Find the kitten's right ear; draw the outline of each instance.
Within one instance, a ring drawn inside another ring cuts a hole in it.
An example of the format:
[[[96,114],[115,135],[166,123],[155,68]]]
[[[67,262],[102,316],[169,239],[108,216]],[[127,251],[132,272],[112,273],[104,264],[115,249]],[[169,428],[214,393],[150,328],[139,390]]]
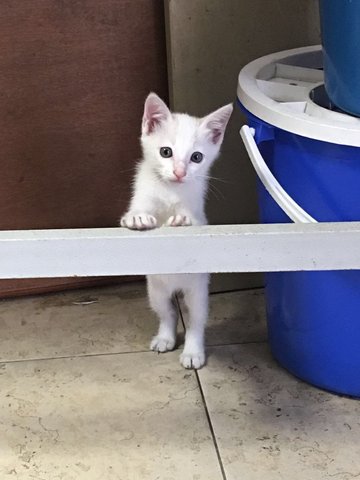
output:
[[[171,116],[171,112],[163,101],[154,93],[150,93],[146,99],[144,107],[144,111],[142,123],[142,134],[149,134],[153,132],[155,128],[165,121]]]

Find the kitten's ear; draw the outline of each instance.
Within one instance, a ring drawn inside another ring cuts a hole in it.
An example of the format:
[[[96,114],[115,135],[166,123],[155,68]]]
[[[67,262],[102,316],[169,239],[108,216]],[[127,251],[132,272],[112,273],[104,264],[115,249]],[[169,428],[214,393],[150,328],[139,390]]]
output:
[[[209,134],[211,141],[215,144],[221,145],[227,124],[231,115],[233,110],[233,104],[229,104],[222,107],[208,115],[202,119],[202,124]]]
[[[154,93],[150,93],[146,99],[144,107],[144,111],[142,123],[142,134],[149,134],[153,132],[156,127],[166,120],[171,116],[171,112],[163,101]]]

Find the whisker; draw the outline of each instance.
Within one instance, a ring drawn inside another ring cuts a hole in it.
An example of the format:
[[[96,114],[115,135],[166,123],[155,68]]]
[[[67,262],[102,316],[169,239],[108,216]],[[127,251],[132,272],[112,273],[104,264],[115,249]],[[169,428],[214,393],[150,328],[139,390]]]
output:
[[[219,201],[222,199],[225,199],[225,197],[221,191],[217,189],[214,185],[209,185],[208,191],[213,194],[216,200]]]
[[[208,188],[206,192],[206,198],[209,198],[211,193],[215,198],[217,200],[219,200],[217,195],[215,191],[210,188],[212,187],[208,186]]]
[[[220,196],[221,198],[225,200],[225,196],[222,191],[218,189],[215,185],[211,184],[211,188],[217,192]],[[210,184],[209,185],[210,187]]]
[[[205,178],[209,180],[215,180],[223,183],[230,184],[234,184],[234,182],[226,181],[228,180],[220,179],[220,178],[208,175],[197,175],[197,177]]]

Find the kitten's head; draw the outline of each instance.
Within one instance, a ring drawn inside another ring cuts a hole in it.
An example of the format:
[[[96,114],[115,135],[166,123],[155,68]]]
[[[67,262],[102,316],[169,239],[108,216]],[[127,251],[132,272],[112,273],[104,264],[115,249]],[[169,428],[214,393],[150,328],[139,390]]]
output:
[[[205,178],[209,169],[219,153],[227,124],[233,109],[232,104],[227,105],[200,119],[184,114],[171,113],[165,103],[155,93],[150,93],[145,102],[142,124],[142,131],[141,140],[145,162],[151,162],[153,169],[159,178],[165,182],[186,183],[198,179]]]

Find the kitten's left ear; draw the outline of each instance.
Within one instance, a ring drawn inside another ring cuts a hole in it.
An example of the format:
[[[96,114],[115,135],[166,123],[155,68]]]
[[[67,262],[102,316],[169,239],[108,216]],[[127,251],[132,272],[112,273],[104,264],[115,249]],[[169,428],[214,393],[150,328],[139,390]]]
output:
[[[156,127],[166,120],[171,116],[171,112],[166,105],[159,96],[154,93],[150,93],[145,101],[143,118],[142,123],[142,130],[143,134],[149,134],[153,132]]]
[[[221,145],[227,124],[231,115],[233,110],[233,104],[229,104],[223,107],[222,107],[208,115],[202,119],[202,124],[208,131],[212,142],[215,144]]]

